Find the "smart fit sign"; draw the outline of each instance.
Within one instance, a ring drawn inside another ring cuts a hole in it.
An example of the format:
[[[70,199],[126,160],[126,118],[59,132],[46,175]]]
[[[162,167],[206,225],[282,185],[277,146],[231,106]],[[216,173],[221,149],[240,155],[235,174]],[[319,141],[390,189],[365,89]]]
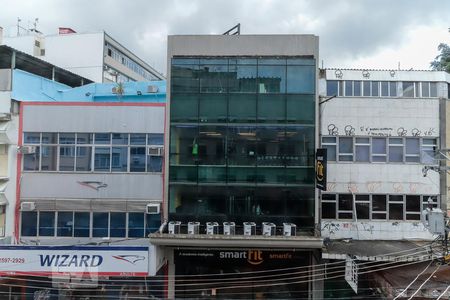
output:
[[[149,268],[149,251],[148,247],[93,247],[71,246],[0,246],[0,275],[39,275],[43,276],[60,275],[80,275],[103,276],[148,276]]]

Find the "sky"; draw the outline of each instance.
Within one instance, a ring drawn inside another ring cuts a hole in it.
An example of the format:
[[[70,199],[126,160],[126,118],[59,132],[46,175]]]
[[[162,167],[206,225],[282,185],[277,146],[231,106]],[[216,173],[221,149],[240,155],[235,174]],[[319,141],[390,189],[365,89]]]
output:
[[[22,20],[20,25],[31,28],[35,18],[39,18],[36,28],[45,34],[56,34],[59,27],[70,27],[79,32],[92,32],[104,30],[110,35],[165,75],[166,69],[167,35],[186,34],[221,34],[237,24],[241,23],[241,34],[314,34],[320,37],[320,67],[333,68],[417,69],[418,70],[429,69],[429,64],[438,54],[437,48],[440,42],[450,44],[450,1],[446,0],[221,0],[45,0],[1,0],[0,23],[7,35],[15,32],[18,16]]]

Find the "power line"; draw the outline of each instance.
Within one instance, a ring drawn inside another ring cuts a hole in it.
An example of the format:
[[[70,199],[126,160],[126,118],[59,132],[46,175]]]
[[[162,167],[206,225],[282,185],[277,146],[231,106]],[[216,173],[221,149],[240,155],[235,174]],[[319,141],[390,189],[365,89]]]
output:
[[[408,300],[411,300],[420,290],[431,278],[439,269],[441,266],[440,264],[430,275],[419,287]]]
[[[449,290],[450,286],[450,284],[444,291],[443,293],[439,295],[439,297],[435,300],[437,300],[441,299],[442,295],[443,297],[445,293]]]
[[[430,266],[432,263],[432,261],[430,261],[430,263],[426,266],[427,267],[423,269],[403,291],[392,300],[395,300],[400,297],[404,295],[402,294],[407,291],[410,286],[427,270]],[[405,295],[406,297],[406,294]]]

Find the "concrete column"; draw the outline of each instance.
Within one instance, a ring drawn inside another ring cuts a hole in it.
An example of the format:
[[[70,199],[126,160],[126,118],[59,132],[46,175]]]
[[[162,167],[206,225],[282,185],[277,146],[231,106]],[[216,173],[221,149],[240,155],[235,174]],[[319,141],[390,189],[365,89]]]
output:
[[[323,266],[315,266],[321,263],[321,252],[319,249],[318,251],[314,251],[311,256],[311,265],[312,285],[311,283],[310,287],[312,290],[310,294],[311,295],[311,299],[323,299],[324,287],[324,273]]]
[[[168,287],[167,295],[168,299],[175,299],[175,271],[174,256],[174,252],[173,248],[166,248],[166,255],[168,262],[168,280],[167,289]]]

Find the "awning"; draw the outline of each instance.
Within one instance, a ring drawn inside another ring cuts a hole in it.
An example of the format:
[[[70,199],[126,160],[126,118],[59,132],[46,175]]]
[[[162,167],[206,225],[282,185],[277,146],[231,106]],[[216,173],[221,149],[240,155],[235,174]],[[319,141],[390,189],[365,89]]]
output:
[[[0,205],[4,205],[8,204],[8,201],[5,194],[7,183],[8,182],[0,182]]]
[[[0,122],[0,144],[10,144],[10,139],[9,139],[7,134],[7,130],[9,126],[9,122],[7,121],[5,122]]]
[[[430,259],[432,254],[429,241],[418,242],[409,241],[375,240],[338,240],[328,241],[324,241],[324,247],[322,253],[322,259],[328,259],[345,260],[348,254],[357,260],[364,261],[423,261]]]

